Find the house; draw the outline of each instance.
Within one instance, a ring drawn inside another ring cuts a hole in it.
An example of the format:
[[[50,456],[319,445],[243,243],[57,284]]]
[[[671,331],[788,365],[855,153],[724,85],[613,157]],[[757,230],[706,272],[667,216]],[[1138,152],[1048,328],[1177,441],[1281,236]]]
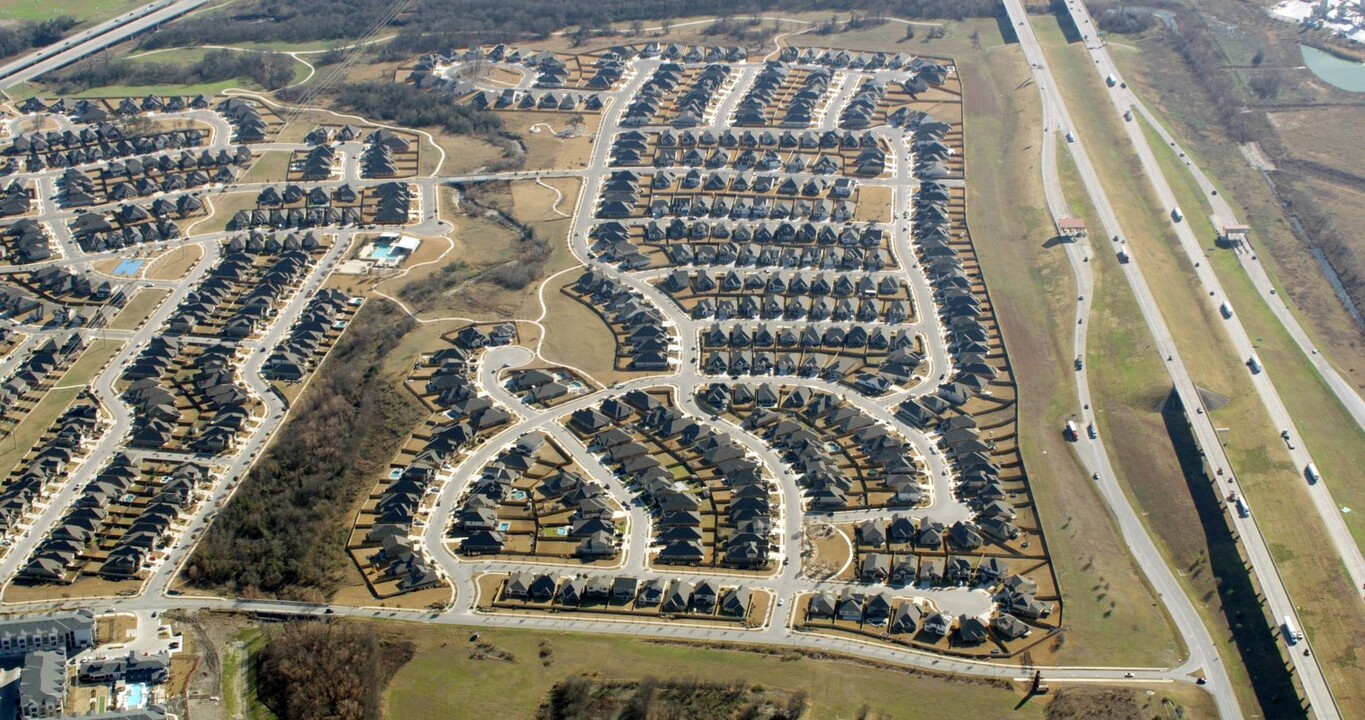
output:
[[[879,553],[868,553],[863,555],[860,563],[859,576],[862,581],[879,583],[884,582],[890,577],[890,566],[891,556]]]
[[[17,717],[23,720],[34,718],[61,718],[67,685],[65,655],[62,651],[48,650],[37,650],[26,655],[19,677],[17,702],[18,706]]]

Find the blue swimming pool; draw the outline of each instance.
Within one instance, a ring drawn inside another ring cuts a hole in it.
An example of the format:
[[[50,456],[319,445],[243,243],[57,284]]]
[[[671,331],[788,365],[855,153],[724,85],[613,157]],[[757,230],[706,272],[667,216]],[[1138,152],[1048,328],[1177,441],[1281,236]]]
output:
[[[124,690],[121,706],[126,709],[137,709],[145,707],[147,703],[148,685],[141,683],[134,683],[126,686]]]
[[[115,268],[113,272],[113,276],[118,277],[133,277],[137,274],[144,263],[144,260],[132,259],[123,259]]]

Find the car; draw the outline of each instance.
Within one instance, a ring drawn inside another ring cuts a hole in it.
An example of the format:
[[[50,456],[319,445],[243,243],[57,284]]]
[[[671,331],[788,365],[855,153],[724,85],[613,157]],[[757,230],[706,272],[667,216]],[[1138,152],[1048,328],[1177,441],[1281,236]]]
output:
[[[1091,479],[1098,481],[1100,478],[1100,474],[1097,472],[1093,472],[1091,477],[1093,478]]]
[[[780,598],[777,600],[777,604],[779,607],[784,605],[785,603],[785,598]]]

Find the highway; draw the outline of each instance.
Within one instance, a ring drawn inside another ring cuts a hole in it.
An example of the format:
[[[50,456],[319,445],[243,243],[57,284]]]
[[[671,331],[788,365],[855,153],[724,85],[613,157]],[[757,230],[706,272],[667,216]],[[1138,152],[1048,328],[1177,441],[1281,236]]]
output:
[[[179,17],[205,4],[209,0],[159,0],[131,12],[82,31],[64,39],[59,43],[42,48],[0,67],[0,92],[70,64],[169,20]]]
[[[1224,479],[1227,485],[1218,492],[1231,491],[1241,494],[1232,468],[1202,401],[1152,293],[1140,269],[1141,263],[1135,260],[1119,265],[1135,296],[1142,314],[1173,384],[1190,420],[1193,433],[1207,457],[1208,466],[1214,471],[1214,479]],[[1043,103],[1053,109],[1048,130],[1071,133],[1075,140],[1066,144],[1076,164],[1105,236],[1121,238],[1125,237],[1098,175],[1085,149],[1084,139],[1077,132],[1020,0],[1005,0],[1005,4],[1041,92],[1049,99]],[[1302,626],[1294,605],[1290,598],[1253,516],[1243,518],[1228,510],[1273,618],[1291,617]],[[1323,718],[1340,717],[1315,656],[1300,657],[1296,648],[1289,655],[1314,714]],[[1178,623],[1182,621],[1179,613],[1173,613]]]
[[[1332,498],[1329,479],[1308,485],[1304,470],[1313,458],[1271,378],[1276,369],[1262,366],[1262,371],[1247,373],[1276,429],[1286,433],[1286,448],[1298,471],[1296,480],[1304,484],[1355,589],[1365,587],[1365,558],[1345,523],[1339,504]],[[1361,427],[1365,429],[1365,402],[1312,345],[1304,331],[1275,291],[1258,259],[1245,249],[1236,255],[1263,299],[1297,344],[1305,358],[1317,369],[1334,394]],[[1187,222],[1176,222],[1168,220],[1206,295],[1210,311],[1221,316],[1219,306],[1224,302],[1231,304],[1201,245]],[[1177,153],[1184,153],[1126,85],[1103,44],[1091,41],[1086,43],[1098,74],[1114,76],[1115,82],[1107,91],[1116,113],[1120,116],[1130,108],[1137,108]],[[1124,126],[1140,160],[1145,175],[1164,208],[1174,208],[1178,202],[1142,130],[1136,122],[1124,122]],[[1223,195],[1215,195],[1212,184],[1185,154],[1184,159],[1215,211],[1214,228],[1237,222]],[[1234,306],[1232,316],[1223,318],[1222,325],[1244,364],[1256,351],[1255,343],[1246,331]],[[1091,38],[1096,33],[1084,4],[1077,0],[1069,4],[1075,23]]]

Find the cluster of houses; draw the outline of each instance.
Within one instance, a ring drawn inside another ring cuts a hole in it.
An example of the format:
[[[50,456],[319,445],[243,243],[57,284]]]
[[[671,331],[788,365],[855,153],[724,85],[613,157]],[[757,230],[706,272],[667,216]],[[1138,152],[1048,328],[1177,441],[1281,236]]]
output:
[[[894,386],[908,382],[922,363],[922,357],[912,349],[914,338],[908,330],[898,330],[890,339],[879,326],[870,331],[860,324],[846,328],[835,325],[774,326],[734,323],[727,327],[716,324],[702,334],[703,348],[710,351],[702,361],[701,370],[710,375],[732,375],[820,377],[830,382],[841,382],[853,375],[852,384],[872,396],[883,395]],[[874,366],[866,362],[874,356],[880,361]]]
[[[865,129],[871,126],[878,106],[881,102],[886,92],[884,84],[872,78],[865,78],[854,93],[841,110],[838,121],[839,127],[847,129]]]
[[[381,129],[370,134],[366,139],[367,146],[360,159],[363,176],[374,178],[393,177],[399,174],[395,158],[395,153],[407,153],[411,151],[409,140],[389,130]]]
[[[589,270],[579,277],[573,287],[579,298],[591,307],[606,320],[616,336],[617,346],[617,363],[633,370],[649,371],[666,370],[669,366],[669,352],[673,341],[660,310],[634,291],[610,276]]]
[[[877,176],[886,171],[887,154],[875,135],[833,131],[795,133],[789,130],[780,133],[726,130],[718,136],[708,130],[697,132],[685,131],[676,137],[667,130],[656,136],[652,165],[659,168],[682,166],[715,170],[732,169],[742,172],[779,172],[829,175],[842,172],[846,165],[856,175]],[[649,149],[649,136],[636,130],[627,130],[617,135],[610,149],[609,164],[613,166],[641,166]],[[730,189],[736,192],[766,193],[778,184],[776,178],[757,178],[746,174],[741,180],[730,180]],[[715,191],[724,189],[725,178],[709,177],[704,185],[698,176],[694,179],[684,178],[682,189],[699,188]],[[672,178],[670,174],[665,182],[655,177],[655,189],[667,188]],[[822,180],[814,186],[822,190],[831,183]],[[811,187],[802,180],[790,179],[800,187]],[[850,180],[833,186],[840,189],[848,187]]]
[[[0,657],[9,665],[17,665],[18,679],[14,685],[13,716],[22,720],[33,718],[81,718],[85,720],[164,720],[167,714],[158,706],[73,715],[65,714],[65,700],[69,682],[68,659],[96,645],[94,612],[90,608],[39,615],[15,615],[0,620]],[[81,662],[75,673],[76,682],[87,685],[130,683],[162,684],[169,680],[170,657],[167,653],[147,654],[130,654],[111,660],[88,659]]]
[[[108,213],[98,212],[89,212],[76,216],[70,223],[70,229],[74,238],[83,250],[89,253],[100,253],[146,243],[163,242],[181,237],[181,230],[172,220],[172,216],[181,217],[179,207],[186,207],[186,213],[193,212],[192,206],[199,202],[192,198],[178,204],[161,199],[154,204],[157,210],[166,214],[160,217],[154,217],[149,208],[133,205],[124,205]]]
[[[294,162],[291,169],[298,173],[301,179],[307,181],[323,181],[331,178],[334,173],[337,163],[336,149],[332,146],[327,144],[318,144],[307,151],[302,160]],[[321,131],[325,134],[325,130],[320,128],[313,133]],[[325,201],[317,204],[327,204]]]
[[[875,225],[835,227],[829,225],[817,226],[811,223],[712,223],[702,220],[687,222],[676,220],[662,226],[651,223],[643,226],[643,242],[660,247],[673,265],[802,268],[876,272],[894,264],[885,246],[883,230]],[[599,237],[603,231],[617,229],[612,223],[605,223],[596,230]],[[625,235],[623,225],[615,236]]]
[[[124,399],[137,409],[129,442],[130,447],[145,449],[164,449],[177,443],[207,454],[222,454],[234,447],[238,435],[245,427],[250,414],[246,389],[235,383],[235,369],[238,363],[237,350],[230,344],[202,345],[190,361],[185,360],[184,351],[190,344],[179,338],[163,335],[152,339],[132,364],[125,368],[122,379],[130,384],[124,392]],[[177,428],[190,407],[194,410],[191,426],[182,440],[176,437]]]
[[[93,328],[104,327],[126,300],[122,288],[102,279],[93,279],[84,273],[72,273],[62,268],[47,266],[29,276],[11,275],[11,283],[0,287],[0,314],[27,324],[46,327]]]
[[[504,385],[506,389],[515,394],[524,402],[535,405],[546,406],[568,397],[570,393],[569,380],[563,380],[552,370],[535,368],[514,373]],[[562,373],[566,371],[556,371]]]
[[[250,151],[240,145],[234,152],[222,148],[216,153],[206,149],[198,155],[185,150],[177,157],[169,154],[109,162],[99,173],[105,187],[105,202],[118,202],[159,193],[167,193],[203,187],[212,184],[232,183],[236,176],[235,168],[246,165],[251,159]],[[65,200],[68,207],[97,204],[95,196],[87,192],[85,197],[77,197],[69,191]]]
[[[219,104],[216,109],[233,127],[236,141],[242,143],[260,142],[265,141],[269,126],[258,109],[255,102],[240,98],[228,98]]]
[[[774,320],[778,319],[846,322],[900,324],[907,321],[913,313],[912,301],[895,274],[887,274],[878,279],[869,274],[840,272],[808,274],[799,272],[786,273],[761,271],[742,274],[736,270],[715,274],[702,270],[691,273],[679,268],[669,274],[659,285],[674,297],[685,293],[696,300],[689,311],[694,319],[714,318],[722,321],[734,318]],[[770,344],[793,346],[807,343],[791,336],[788,343],[779,338]],[[742,342],[729,344],[739,347],[757,343]],[[864,327],[863,345],[867,339]],[[841,335],[837,344],[844,344]]]
[[[49,336],[25,357],[16,368],[0,385],[0,415],[7,416],[18,410],[17,406],[32,392],[41,388],[53,379],[57,370],[64,368],[78,356],[84,347],[84,341],[78,332],[71,332],[61,337]]]
[[[517,572],[510,574],[502,586],[500,596],[502,600],[552,604],[564,608],[631,605],[636,610],[655,610],[664,615],[692,615],[713,616],[717,614],[734,618],[745,618],[751,606],[751,593],[745,587],[722,587],[717,580],[707,579],[695,582],[689,580],[656,578],[643,580],[628,576],[584,575],[565,578],[546,573]]]
[[[231,242],[224,244],[225,251],[198,286],[187,295],[167,322],[166,331],[177,335],[208,334],[228,340],[238,341],[254,335],[262,326],[270,323],[275,313],[277,304],[283,302],[307,274],[314,260],[302,247],[302,241],[296,237],[291,242],[287,237],[283,243],[270,236],[276,254],[234,249]],[[234,239],[245,247],[246,239],[238,237]],[[258,262],[262,257],[268,258],[264,264]]]
[[[593,439],[589,447],[630,486],[634,488],[654,514],[655,541],[660,547],[656,561],[667,564],[699,564],[706,559],[707,533],[714,527],[714,563],[737,567],[761,567],[768,562],[772,524],[768,482],[759,465],[731,438],[705,427],[646,392],[633,391],[618,399],[608,399],[595,408],[586,408],[570,415],[570,428]],[[659,447],[676,446],[673,456],[683,460],[688,481],[703,484],[703,497],[680,481],[659,458],[670,456],[650,449],[641,438]],[[630,432],[619,426],[637,415],[639,419]],[[714,522],[704,522],[703,515],[715,513]],[[714,477],[708,482],[699,477],[707,471]],[[729,497],[724,502],[717,495]]]
[[[556,55],[549,52],[541,52],[527,57],[523,63],[536,71],[535,86],[542,88],[563,88],[568,85],[571,73],[565,62]],[[614,51],[606,50],[591,62],[594,73],[582,86],[591,90],[607,90],[614,86],[624,75],[626,58]]]
[[[733,123],[739,126],[763,126],[768,124],[767,111],[787,83],[792,70],[789,65],[780,61],[769,61],[756,77],[749,90],[741,100],[735,112]],[[827,92],[833,80],[833,73],[830,69],[821,67],[805,73],[800,85],[790,96],[784,96],[782,119],[776,123],[782,127],[809,127],[814,120],[815,110]]]
[[[199,464],[184,463],[159,479],[155,489],[145,488],[141,499],[134,492],[137,486],[146,484],[135,461],[126,455],[117,455],[82,489],[81,493],[35,551],[17,577],[28,583],[71,583],[94,554],[93,544],[104,538],[110,545],[98,573],[107,579],[116,581],[136,577],[152,553],[165,542],[173,524],[194,501],[195,493],[208,480],[208,470]],[[110,512],[114,507],[122,507],[121,513]]]
[[[689,86],[679,94],[681,80],[690,72],[675,62],[668,62],[660,65],[641,87],[626,109],[620,123],[624,127],[634,127],[654,124],[654,117],[671,113],[671,124],[676,127],[696,127],[702,123],[707,107],[718,98],[720,89],[730,75],[730,67],[717,63],[709,64],[694,75]]]
[[[300,382],[309,375],[317,365],[338,332],[343,330],[358,300],[337,289],[329,288],[321,290],[312,298],[286,336],[267,359],[262,368],[262,375],[268,379],[286,382]]]
[[[11,181],[9,185],[0,190],[0,218],[11,217],[27,214],[32,206],[32,199],[26,186],[16,181]]]
[[[362,199],[352,188],[344,185],[330,194],[323,188],[315,187],[306,191],[298,185],[285,185],[283,194],[269,186],[258,195],[258,209],[237,211],[227,225],[227,230],[234,231],[254,228],[301,229],[322,226],[345,226],[358,225],[366,222],[359,205],[337,207],[334,203],[356,203]],[[372,187],[374,202],[370,223],[381,225],[407,225],[410,221],[409,215],[412,199],[412,189],[408,184],[400,182],[388,182]],[[304,205],[297,207],[282,207],[302,201]]]
[[[821,510],[838,510],[852,507],[853,496],[859,496],[864,506],[879,504],[911,508],[926,500],[927,479],[915,460],[915,451],[902,437],[833,395],[794,387],[782,401],[784,413],[759,406],[745,421],[745,426],[757,432],[791,464],[806,495],[808,507]],[[854,462],[856,472],[850,473],[836,455],[837,451]],[[874,503],[873,494],[886,498]],[[841,449],[832,452],[831,443]]]
[[[26,170],[35,172],[50,168],[69,168],[99,161],[140,156],[200,146],[205,140],[202,131],[193,128],[141,135],[129,138],[114,124],[101,123],[74,130],[38,132],[18,135],[2,152],[24,162]]]
[[[14,222],[0,230],[0,240],[4,241],[0,254],[0,260],[13,264],[26,264],[44,261],[52,257],[52,248],[46,228],[36,220],[25,218]]]
[[[379,546],[379,552],[373,556],[372,565],[380,574],[383,579],[395,582],[400,592],[416,591],[440,584],[440,578],[427,558],[415,548],[410,535],[424,497],[436,491],[437,475],[442,463],[433,453],[427,453],[417,458],[400,472],[398,476],[381,491],[378,501],[372,511],[373,521],[363,540],[366,546]]]
[[[565,541],[575,543],[573,555],[587,562],[614,557],[619,550],[613,507],[603,486],[561,466],[536,482],[530,493],[513,489],[537,463],[536,457],[546,442],[546,435],[538,432],[525,435],[484,468],[479,477],[470,487],[456,512],[451,534],[461,538],[460,552],[469,555],[494,554],[507,552],[507,523],[501,519],[499,511],[506,505],[529,505],[534,511],[534,531],[538,534],[549,529],[541,520],[547,516],[568,513]],[[537,549],[534,538],[530,551],[534,554]]]
[[[90,402],[79,402],[64,412],[53,425],[46,440],[34,449],[32,458],[15,471],[0,490],[0,533],[8,537],[13,534],[33,507],[34,503],[48,491],[51,484],[66,477],[67,468],[87,451],[87,443],[95,434],[99,424],[97,405]]]

